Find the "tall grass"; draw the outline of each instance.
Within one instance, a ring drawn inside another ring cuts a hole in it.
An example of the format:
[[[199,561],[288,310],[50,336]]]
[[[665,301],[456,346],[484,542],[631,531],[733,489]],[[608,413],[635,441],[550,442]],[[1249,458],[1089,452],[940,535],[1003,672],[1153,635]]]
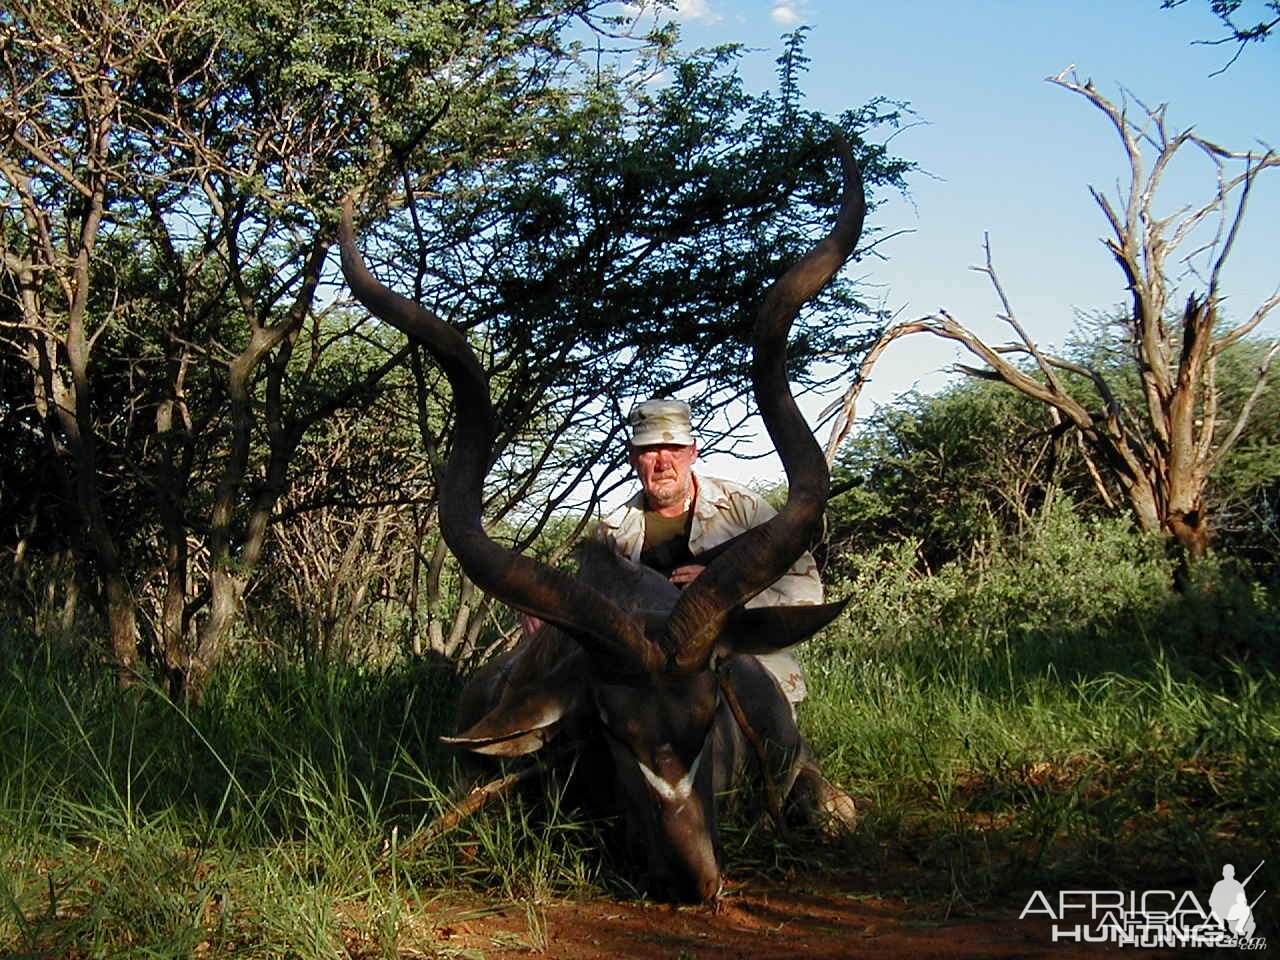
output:
[[[811,693],[800,719],[827,772],[854,792],[865,814],[860,831],[841,845],[778,835],[755,819],[730,820],[725,839],[731,876],[828,873],[872,894],[898,888],[973,903],[1020,886],[1085,881],[1204,880],[1224,863],[1263,859],[1280,838],[1280,684],[1276,683],[1277,609],[1272,595],[1219,569],[1204,569],[1192,591],[1176,594],[1164,550],[1117,524],[1085,523],[1059,510],[1019,542],[991,545],[930,576],[917,574],[910,549],[860,558],[850,582],[831,589],[855,598],[841,622],[803,650]],[[375,670],[339,663],[241,662],[221,672],[200,709],[186,712],[149,687],[121,693],[102,670],[49,655],[34,663],[14,656],[0,664],[0,954],[32,957],[327,957],[449,954],[437,928],[476,897],[525,903],[533,947],[546,937],[538,902],[550,896],[621,887],[603,854],[599,827],[560,807],[561,789],[548,788],[549,803],[501,804],[427,845],[407,842],[459,789],[454,760],[435,739],[449,729],[459,680],[442,667],[402,663]]]
[[[456,787],[453,758],[436,747],[436,735],[448,730],[457,683],[447,671],[408,665],[373,673],[333,662],[323,667],[249,663],[225,671],[198,712],[172,705],[157,688],[118,692],[108,678],[75,663],[8,664],[0,688],[0,954],[36,957],[188,957],[196,955],[323,957],[394,954],[409,937],[430,953],[435,920],[449,912],[438,903],[445,890],[478,889],[513,901],[588,888],[599,868],[592,828],[559,811],[516,802],[496,817],[478,818],[405,860],[396,846],[439,813]]]
[[[1274,595],[1207,563],[1190,591],[1173,591],[1173,567],[1160,542],[1137,536],[1122,523],[1082,521],[1065,509],[1046,516],[1024,539],[991,546],[929,577],[917,574],[910,547],[864,561],[846,590],[854,597],[843,624],[803,649],[813,696],[803,707],[803,724],[829,772],[861,793],[871,813],[864,837],[896,841],[924,868],[915,880],[945,879],[960,860],[968,897],[1036,879],[1135,880],[1153,874],[1211,877],[1224,861],[1265,857],[1280,838],[1280,632]]]

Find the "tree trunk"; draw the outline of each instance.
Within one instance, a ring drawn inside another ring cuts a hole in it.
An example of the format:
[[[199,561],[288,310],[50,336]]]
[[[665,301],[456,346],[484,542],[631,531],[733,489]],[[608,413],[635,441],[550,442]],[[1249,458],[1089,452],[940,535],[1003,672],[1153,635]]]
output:
[[[1172,535],[1187,558],[1192,561],[1199,560],[1207,554],[1212,537],[1212,532],[1203,511],[1191,511],[1186,513],[1176,512],[1171,514],[1167,521],[1167,528]]]
[[[213,669],[223,657],[231,629],[239,613],[245,583],[243,578],[224,569],[214,568],[210,573],[210,595],[209,610],[197,634],[196,647],[187,670],[182,694],[187,703],[195,705],[201,702]]]
[[[136,605],[128,584],[118,572],[113,571],[104,576],[107,602],[107,615],[113,666],[120,686],[128,686],[136,682],[137,636]]]

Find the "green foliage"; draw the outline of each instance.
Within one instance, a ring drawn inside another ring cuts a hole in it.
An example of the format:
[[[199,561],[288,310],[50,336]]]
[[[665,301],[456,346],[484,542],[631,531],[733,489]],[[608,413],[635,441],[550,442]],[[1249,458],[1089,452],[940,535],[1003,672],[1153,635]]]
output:
[[[334,4],[198,0],[183,4],[94,0],[83,4],[33,3],[0,12],[5,87],[0,92],[1,308],[18,332],[6,342],[5,433],[33,432],[44,477],[4,504],[5,530],[21,530],[16,552],[73,553],[75,586],[65,590],[72,613],[80,596],[106,609],[116,660],[132,667],[139,645],[172,680],[190,679],[193,690],[226,649],[231,628],[264,554],[271,515],[290,486],[292,459],[306,434],[338,410],[373,409],[389,354],[383,333],[361,331],[362,345],[346,345],[362,322],[318,299],[339,199],[353,188],[381,198],[405,176],[429,182],[445,167],[481,164],[521,143],[580,75],[560,35],[569,26],[597,24],[594,2],[567,9],[545,2],[408,4],[394,0],[355,0]],[[29,475],[18,470],[3,486],[15,490]],[[627,45],[643,59],[648,41]]]
[[[848,614],[850,633],[864,649],[896,648],[906,637],[933,657],[960,641],[967,645],[965,652],[987,656],[1014,643],[1027,657],[1039,652],[1061,672],[1068,663],[1088,670],[1100,644],[1113,644],[1119,636],[1142,643],[1158,611],[1171,600],[1171,563],[1159,538],[1134,532],[1125,521],[1113,518],[1083,518],[1063,500],[1033,520],[1022,534],[975,542],[967,555],[923,574],[916,560],[917,542],[905,541],[895,546],[873,549],[849,557],[848,589],[865,603],[855,603]]]
[[[1040,404],[998,383],[966,380],[933,397],[915,395],[876,411],[842,452],[832,474],[833,488],[841,491],[827,510],[832,554],[866,553],[906,541],[917,542],[921,560],[932,570],[970,550],[978,540],[1017,532],[1065,486],[1084,501],[1090,493],[1074,448],[1054,432]]]
[[[1280,3],[1275,0],[1264,0],[1246,5],[1245,0],[1208,0],[1209,9],[1227,31],[1226,37],[1202,41],[1208,43],[1236,42],[1241,50],[1249,43],[1265,41],[1280,24]],[[1168,9],[1183,5],[1188,0],[1161,0],[1161,8]]]
[[[23,453],[0,471],[0,513],[31,578],[71,553],[75,582],[48,581],[49,591],[105,609],[106,577],[125,600],[111,611],[118,659],[131,664],[134,645],[175,683],[224,656],[246,598],[273,608],[259,619],[284,623],[282,596],[296,607],[296,634],[326,645],[341,602],[383,599],[416,645],[419,620],[433,619],[433,641],[472,625],[439,623],[450,603],[430,552],[434,479],[451,439],[447,393],[431,369],[404,370],[401,338],[332,302],[328,253],[339,198],[356,193],[370,246],[386,243],[403,289],[467,326],[490,371],[503,432],[494,456],[490,517],[524,547],[587,480],[604,485],[619,466],[618,411],[628,395],[697,390],[708,418],[743,390],[744,333],[767,283],[827,228],[838,190],[827,120],[801,108],[802,35],[789,39],[776,96],[746,93],[729,49],[676,55],[666,32],[632,40],[597,64],[572,37],[602,26],[601,4],[350,1],[332,4],[199,0],[180,9],[146,2],[132,11],[97,0],[80,12],[40,3],[0,16],[6,34],[30,36],[2,53],[15,80],[4,115],[30,135],[5,141],[5,156],[31,177],[0,178],[0,191],[31,216],[3,220],[0,307],[26,323],[3,363],[4,435]],[[904,107],[880,99],[840,117],[875,188],[898,188],[910,166],[867,141],[899,124]],[[802,375],[819,353],[850,355],[862,342],[853,287],[836,284],[822,306],[851,318],[840,324],[806,320],[795,362]],[[402,507],[387,538],[362,529],[369,508]],[[78,212],[86,181],[100,188],[104,219],[85,221]],[[99,115],[110,135],[87,145],[83,114]],[[72,322],[71,288],[87,294],[83,330]],[[72,252],[84,244],[89,262],[84,280],[72,278]],[[62,375],[62,358],[86,353],[84,375]],[[36,210],[54,226],[44,250]],[[27,146],[56,143],[57,163]],[[380,549],[410,559],[388,570]],[[91,30],[102,44],[63,44]],[[84,86],[87,75],[111,77],[107,85]],[[75,396],[53,396],[71,381]]]
[[[800,708],[800,722],[827,773],[854,792],[864,817],[857,835],[833,844],[800,834],[782,838],[740,809],[724,835],[730,877],[828,874],[852,892],[878,896],[895,891],[975,905],[1015,887],[1210,877],[1224,861],[1267,856],[1280,825],[1280,598],[1207,565],[1188,594],[1170,589],[1170,560],[1158,542],[1113,519],[1082,519],[1062,502],[1029,524],[1021,537],[997,540],[927,576],[919,572],[911,545],[852,557],[848,582],[831,583],[831,593],[855,598],[841,621],[802,649],[811,696]],[[246,660],[217,676],[200,710],[176,709],[158,689],[119,690],[91,666],[68,660],[9,659],[0,690],[0,952],[36,955],[162,956],[219,955],[328,957],[356,943],[371,954],[436,950],[429,927],[402,922],[407,915],[448,916],[445,895],[463,890],[530,905],[530,938],[538,939],[537,902],[549,896],[625,888],[602,849],[601,827],[565,809],[562,786],[549,784],[542,804],[515,798],[422,845],[413,838],[459,791],[451,762],[434,739],[450,729],[456,678],[445,668],[399,662],[372,670],[330,661]],[[1216,620],[1219,650],[1210,655],[1190,642],[1223,595],[1231,596],[1236,615]]]
[[[928,576],[920,573],[911,544],[857,556],[850,579],[830,591],[854,597],[841,625],[801,649],[813,697],[801,708],[803,724],[828,769],[859,792],[870,808],[862,844],[903,843],[922,866],[910,882],[932,890],[944,877],[953,877],[953,896],[993,895],[1023,880],[1039,886],[1094,878],[1103,863],[1109,883],[1215,870],[1226,853],[1246,848],[1261,855],[1277,841],[1276,763],[1280,758],[1280,596],[1207,564],[1193,590],[1179,594],[1170,585],[1171,562],[1157,538],[1136,533],[1120,520],[1081,519],[1063,504],[1037,520],[1019,537],[1000,539]],[[1232,596],[1233,615],[1221,616],[1222,596]],[[1207,628],[1212,628],[1215,650],[1201,646]]]
[[[783,91],[749,94],[735,68],[739,51],[727,47],[666,58],[667,83],[633,89],[607,71],[534,132],[523,151],[500,164],[449,173],[414,207],[386,256],[388,270],[401,270],[401,286],[481,332],[501,378],[496,403],[501,421],[512,429],[547,419],[546,410],[566,411],[600,436],[611,436],[629,397],[675,394],[691,397],[705,419],[745,389],[745,346],[760,299],[771,281],[829,229],[840,187],[827,117],[798,108],[803,36],[789,39]],[[856,354],[869,332],[855,320],[867,314],[850,280],[833,283],[801,319],[790,353],[796,377],[806,378],[816,357]],[[896,128],[907,114],[903,104],[878,98],[837,118],[861,159],[869,192],[900,188],[911,166],[872,141]]]
[[[1065,495],[1085,517],[1115,513],[1104,501],[1071,432],[1057,429],[1041,404],[998,382],[967,378],[932,396],[911,395],[872,413],[842,451],[831,474],[835,495],[828,508],[830,554],[838,571],[843,555],[865,553],[913,540],[924,568],[934,569],[975,549],[985,540],[1020,535],[1037,514]],[[1231,454],[1218,462],[1210,479],[1211,523],[1218,553],[1250,564],[1257,575],[1270,579],[1280,567],[1277,493],[1280,473],[1280,394],[1270,389],[1257,398],[1244,433]],[[1102,373],[1111,381],[1117,401],[1129,407],[1143,405],[1140,385],[1110,319],[1103,315],[1082,326],[1067,353],[1069,359]],[[1233,345],[1216,358],[1215,374],[1220,396],[1215,435],[1222,442],[1247,402],[1268,344],[1246,340]],[[1080,397],[1093,388],[1077,374],[1064,374],[1064,382]],[[1107,485],[1112,503],[1122,503],[1119,491]]]
[[[1275,389],[1274,384],[1257,398],[1248,428],[1229,457],[1216,465],[1210,484],[1215,512],[1212,518],[1218,551],[1248,561],[1260,574],[1273,578],[1280,577],[1280,390]],[[1245,402],[1266,348],[1262,342],[1243,341],[1217,359],[1217,378],[1223,389],[1224,433]]]

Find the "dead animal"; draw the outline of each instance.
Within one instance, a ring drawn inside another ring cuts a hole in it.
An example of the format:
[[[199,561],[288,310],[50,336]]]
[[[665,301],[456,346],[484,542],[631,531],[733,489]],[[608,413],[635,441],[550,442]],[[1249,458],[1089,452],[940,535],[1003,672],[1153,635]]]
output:
[[[856,246],[866,209],[861,175],[845,140],[837,135],[844,180],[842,204],[833,231],[771,286],[759,310],[753,338],[752,380],[756,402],[788,476],[788,500],[775,518],[742,534],[710,558],[705,571],[681,592],[663,577],[599,549],[589,549],[576,576],[512,551],[488,537],[482,523],[482,488],[496,433],[487,377],[463,336],[425,308],[390,291],[369,273],[355,246],[350,202],[344,208],[341,244],[343,270],[354,294],[372,313],[423,343],[453,385],[457,430],[439,490],[441,534],[469,577],[484,590],[549,625],[475,674],[462,695],[458,734],[449,741],[477,753],[509,758],[555,750],[589,769],[602,797],[620,816],[650,894],[677,900],[714,900],[723,888],[715,797],[748,770],[764,785],[770,810],[778,817],[789,796],[804,793],[813,811],[846,823],[853,817],[850,799],[821,776],[773,677],[750,655],[794,645],[835,618],[843,604],[745,609],[743,604],[785,573],[816,537],[829,493],[824,455],[794,402],[786,376],[786,341],[797,311],[833,277]],[[521,779],[518,772],[499,782],[505,787]]]

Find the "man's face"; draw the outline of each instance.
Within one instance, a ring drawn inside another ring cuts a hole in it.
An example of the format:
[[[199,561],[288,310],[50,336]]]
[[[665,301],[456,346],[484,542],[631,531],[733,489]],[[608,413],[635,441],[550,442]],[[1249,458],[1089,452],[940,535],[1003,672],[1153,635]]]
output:
[[[691,467],[697,457],[697,445],[660,444],[649,446],[630,448],[629,460],[640,480],[651,507],[658,508],[667,508],[680,505],[693,494]]]

